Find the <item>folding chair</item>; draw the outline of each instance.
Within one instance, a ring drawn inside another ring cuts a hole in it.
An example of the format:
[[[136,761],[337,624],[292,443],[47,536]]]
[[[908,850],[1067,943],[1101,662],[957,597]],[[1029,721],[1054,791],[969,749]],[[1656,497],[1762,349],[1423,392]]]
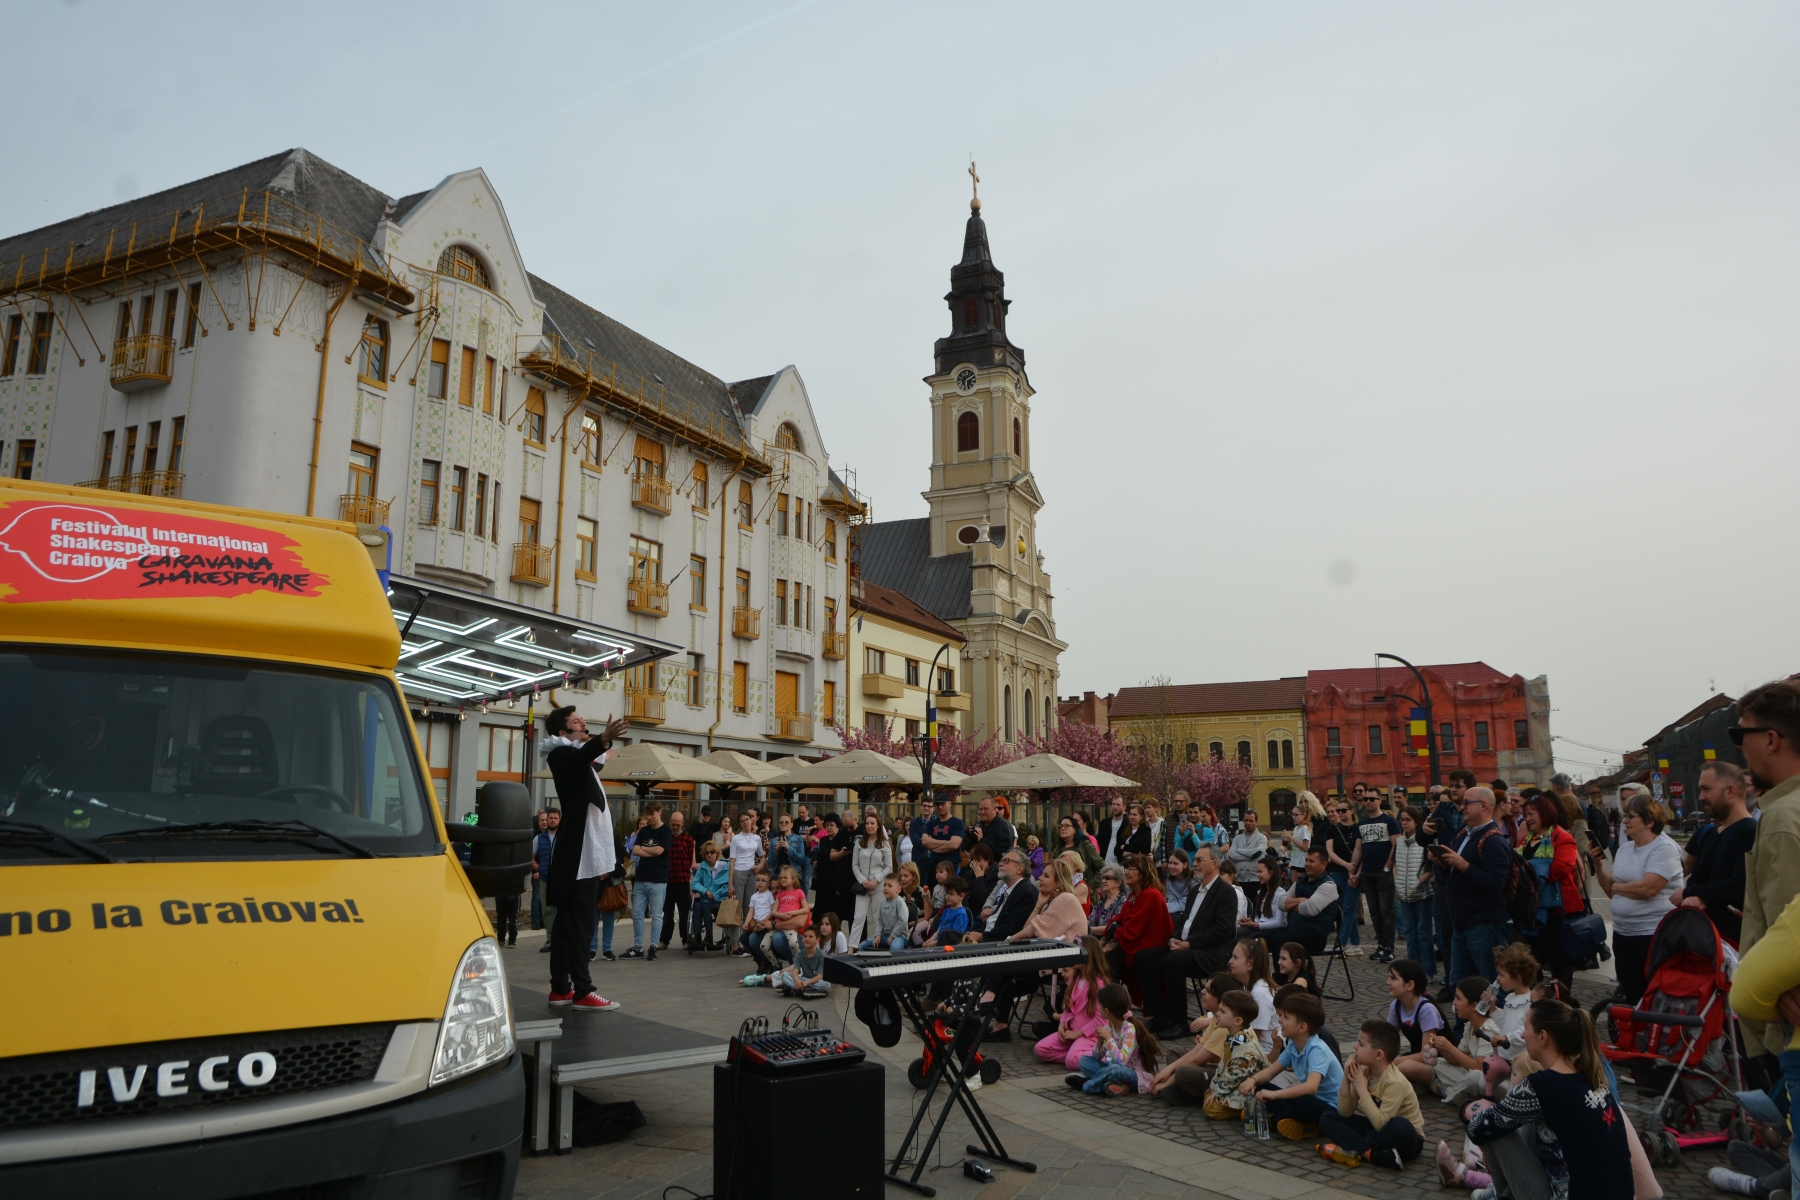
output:
[[[1321,954],[1324,962],[1319,983],[1322,997],[1329,1000],[1344,1002],[1355,1002],[1355,989],[1353,976],[1342,944],[1341,933],[1333,936],[1331,943]],[[1334,963],[1341,966],[1348,994],[1334,994],[1330,989],[1329,983]]]
[[[1023,1039],[1029,1031],[1030,1014],[1034,1003],[1041,1001],[1046,1020],[1056,1020],[1056,1014],[1052,989],[1058,977],[1054,973],[1047,976],[1039,976],[1035,985],[1028,991],[1014,998],[1009,1023],[1015,1026],[1016,1035]]]

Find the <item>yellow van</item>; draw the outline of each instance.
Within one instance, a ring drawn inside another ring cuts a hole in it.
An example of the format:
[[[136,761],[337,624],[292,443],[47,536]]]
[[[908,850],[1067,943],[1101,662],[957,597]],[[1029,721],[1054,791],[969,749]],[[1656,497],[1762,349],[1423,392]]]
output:
[[[0,480],[0,1197],[33,1197],[507,1197],[514,1186],[525,1096],[499,945],[443,827],[394,669],[401,639],[370,554],[348,524],[76,488]]]

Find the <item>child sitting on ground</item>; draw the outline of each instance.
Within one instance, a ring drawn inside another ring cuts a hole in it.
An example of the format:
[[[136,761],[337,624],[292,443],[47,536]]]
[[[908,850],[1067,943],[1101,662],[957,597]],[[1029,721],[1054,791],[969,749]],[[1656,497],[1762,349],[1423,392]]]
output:
[[[807,998],[825,997],[829,992],[830,986],[823,978],[825,953],[816,928],[809,927],[801,933],[801,943],[790,968],[766,976],[766,985],[780,989],[785,995]]]
[[[969,927],[969,914],[963,906],[963,899],[967,891],[967,883],[959,877],[951,876],[944,885],[944,898],[933,919],[931,934],[923,943],[928,946],[951,945],[960,942]],[[940,875],[947,870],[946,864],[940,864]]]
[[[1282,1137],[1297,1142],[1316,1136],[1318,1116],[1335,1109],[1343,1077],[1343,1065],[1322,1039],[1314,1035],[1324,1026],[1325,1016],[1321,1000],[1297,990],[1278,1003],[1278,1019],[1285,1044],[1276,1063],[1263,1068],[1240,1085],[1240,1094],[1261,1098]],[[1286,1087],[1273,1087],[1271,1081],[1283,1070],[1291,1071],[1296,1082]]]
[[[1221,998],[1226,994],[1239,989],[1235,980],[1228,972],[1218,972],[1207,978],[1202,987],[1201,1004],[1204,1015],[1196,1024],[1202,1025],[1194,1046],[1162,1068],[1153,1079],[1150,1091],[1171,1103],[1179,1104],[1204,1099],[1219,1065],[1224,1061],[1230,1035],[1224,1025],[1215,1020]]]
[[[1339,1092],[1336,1111],[1319,1116],[1319,1129],[1324,1140],[1318,1148],[1323,1157],[1353,1168],[1367,1162],[1397,1170],[1422,1154],[1424,1121],[1412,1084],[1395,1066],[1401,1047],[1400,1030],[1385,1020],[1369,1020],[1361,1026],[1353,1055],[1345,1070],[1345,1083]]]
[[[1152,1077],[1146,1067],[1154,1070],[1158,1055],[1158,1044],[1145,1023],[1131,1012],[1129,992],[1123,985],[1110,984],[1100,990],[1097,1001],[1104,1016],[1095,1053],[1081,1058],[1080,1070],[1064,1077],[1067,1084],[1088,1094],[1104,1094],[1115,1097],[1148,1090]]]
[[[1528,945],[1514,942],[1495,953],[1497,982],[1489,994],[1496,1035],[1493,1039],[1500,1062],[1491,1064],[1487,1076],[1489,1094],[1498,1098],[1503,1094],[1498,1085],[1510,1077],[1512,1062],[1523,1050],[1526,1018],[1532,999],[1531,990],[1540,980],[1541,968]]]
[[[1455,1014],[1465,1025],[1460,1043],[1454,1043],[1440,1032],[1425,1035],[1426,1053],[1423,1061],[1432,1065],[1435,1092],[1445,1103],[1454,1105],[1465,1099],[1477,1098],[1486,1095],[1486,1074],[1490,1060],[1497,1060],[1495,1041],[1497,1031],[1489,1015],[1478,1010],[1488,995],[1489,983],[1483,976],[1470,976],[1458,982],[1453,1000]]]
[[[890,873],[883,880],[881,901],[871,925],[871,936],[860,944],[859,949],[864,951],[879,949],[897,952],[906,948],[908,936],[907,905],[900,897],[902,882],[898,873]]]
[[[1399,1056],[1392,1064],[1405,1078],[1417,1086],[1429,1088],[1435,1080],[1433,1066],[1425,1061],[1427,1036],[1446,1030],[1442,1014],[1429,997],[1429,980],[1421,964],[1408,959],[1400,959],[1388,965],[1387,986],[1391,999],[1386,1018],[1398,1031],[1403,1040]]]
[[[1204,1111],[1209,1118],[1217,1120],[1242,1120],[1249,1099],[1239,1090],[1243,1083],[1269,1064],[1258,1037],[1249,1027],[1259,1008],[1250,993],[1235,988],[1227,991],[1219,999],[1215,1014],[1215,1029],[1224,1035],[1222,1059],[1215,1072],[1204,1102]]]
[[[1328,1024],[1324,1024],[1312,1035],[1317,1039],[1324,1042],[1333,1056],[1342,1062],[1345,1057],[1338,1041]],[[1288,984],[1276,990],[1271,1002],[1278,1010],[1282,997],[1289,995],[1310,994],[1319,999],[1318,994],[1309,992],[1299,984]],[[1285,1086],[1294,1081],[1290,1078],[1284,1078],[1277,1076],[1276,1086]]]

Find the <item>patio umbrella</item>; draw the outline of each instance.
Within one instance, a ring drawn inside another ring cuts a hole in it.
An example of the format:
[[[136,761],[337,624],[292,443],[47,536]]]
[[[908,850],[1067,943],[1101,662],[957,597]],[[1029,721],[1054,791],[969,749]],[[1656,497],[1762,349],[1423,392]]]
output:
[[[659,783],[705,783],[719,785],[742,785],[751,782],[747,777],[698,758],[687,756],[662,746],[646,743],[635,744],[611,750],[599,773],[601,781],[630,783],[635,787],[640,800],[647,798],[650,788]]]
[[[1040,753],[979,773],[964,780],[963,786],[968,789],[980,788],[1004,792],[1026,790],[1035,793],[1039,805],[1046,805],[1046,792],[1062,788],[1092,787],[1097,788],[1124,788],[1138,786],[1135,781],[1049,753]],[[1047,825],[1047,807],[1042,815]]]

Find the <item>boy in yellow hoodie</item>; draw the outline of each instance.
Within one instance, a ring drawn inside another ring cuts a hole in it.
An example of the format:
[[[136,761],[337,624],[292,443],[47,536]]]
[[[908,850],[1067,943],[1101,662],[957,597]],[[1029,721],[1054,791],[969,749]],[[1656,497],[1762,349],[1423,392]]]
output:
[[[1412,1083],[1391,1066],[1402,1050],[1398,1028],[1377,1018],[1363,1023],[1338,1096],[1337,1111],[1321,1114],[1318,1124],[1323,1142],[1317,1147],[1323,1157],[1353,1168],[1367,1162],[1397,1170],[1423,1152],[1423,1118]]]
[[[1732,979],[1730,1001],[1733,1009],[1741,1016],[1773,1027],[1786,1023],[1785,1049],[1778,1056],[1791,1096],[1800,1094],[1800,1030],[1782,1011],[1782,995],[1800,987],[1800,903],[1790,901],[1758,941],[1745,953]],[[1800,1179],[1800,1138],[1789,1141],[1790,1165]],[[1793,1129],[1793,1115],[1789,1114],[1790,1134]]]

